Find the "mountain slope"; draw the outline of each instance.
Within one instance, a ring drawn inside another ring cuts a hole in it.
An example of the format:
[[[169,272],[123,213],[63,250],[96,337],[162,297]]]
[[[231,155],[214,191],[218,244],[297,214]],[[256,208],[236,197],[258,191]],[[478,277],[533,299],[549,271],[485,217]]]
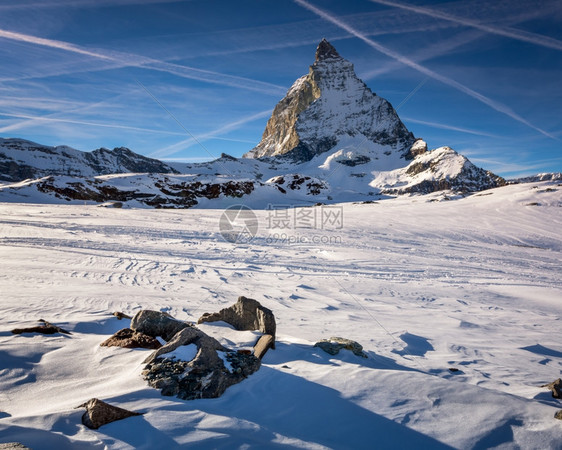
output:
[[[0,181],[9,182],[17,182],[27,179],[55,175],[81,176],[80,177],[119,173],[143,172],[150,173],[178,173],[175,169],[160,161],[137,154],[128,149],[123,147],[110,150],[103,148],[89,152],[84,152],[65,146],[54,147],[42,145],[22,139],[0,139]]]
[[[466,158],[448,147],[442,147],[419,155],[406,167],[392,171],[380,173],[372,182],[371,186],[379,188],[383,194],[402,194],[419,193],[423,194],[443,190],[451,190],[462,193],[479,191],[505,185],[506,181],[502,178],[488,171],[477,167]]]

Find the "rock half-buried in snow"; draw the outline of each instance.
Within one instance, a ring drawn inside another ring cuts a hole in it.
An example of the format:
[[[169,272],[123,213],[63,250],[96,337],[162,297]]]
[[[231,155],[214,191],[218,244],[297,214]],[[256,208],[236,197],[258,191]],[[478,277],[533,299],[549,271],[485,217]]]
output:
[[[216,398],[223,394],[227,388],[240,382],[260,368],[260,360],[254,356],[230,350],[221,345],[217,340],[194,327],[189,327],[180,331],[164,346],[156,351],[145,361],[146,365],[143,375],[148,382],[150,386],[161,390],[162,395],[173,396],[186,400],[202,398]]]

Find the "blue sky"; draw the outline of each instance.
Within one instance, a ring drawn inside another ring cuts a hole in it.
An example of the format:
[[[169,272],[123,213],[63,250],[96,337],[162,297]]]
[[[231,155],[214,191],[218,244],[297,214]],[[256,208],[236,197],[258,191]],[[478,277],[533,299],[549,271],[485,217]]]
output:
[[[68,145],[83,150],[124,146],[145,155],[166,160],[201,161],[225,152],[239,157],[259,142],[269,114],[296,78],[308,72],[317,44],[325,36],[345,58],[353,62],[357,73],[372,90],[392,103],[409,129],[418,137],[424,138],[432,149],[446,144],[469,157],[474,163],[506,177],[549,171],[562,171],[562,4],[557,0],[474,0],[470,1],[318,0],[167,1],[163,0],[0,0],[0,137],[19,137],[50,145]]]

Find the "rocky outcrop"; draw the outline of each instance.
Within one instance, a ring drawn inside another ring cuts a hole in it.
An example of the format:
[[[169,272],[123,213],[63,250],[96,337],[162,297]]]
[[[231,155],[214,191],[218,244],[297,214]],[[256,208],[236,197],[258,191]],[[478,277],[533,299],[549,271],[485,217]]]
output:
[[[243,181],[205,182],[191,179],[184,181],[179,177],[175,178],[166,175],[142,174],[132,178],[128,176],[123,178],[123,184],[129,184],[129,188],[113,185],[118,177],[113,177],[109,179],[95,178],[74,178],[52,176],[38,180],[25,186],[9,187],[20,191],[25,188],[34,188],[41,193],[51,195],[59,199],[69,201],[90,201],[114,205],[132,201],[155,208],[190,208],[198,204],[199,199],[215,199],[222,196],[236,198],[240,198],[253,192],[256,182],[250,181]],[[147,184],[152,188],[146,189]]]
[[[343,349],[351,351],[356,355],[362,357],[367,358],[367,355],[363,352],[363,348],[360,344],[355,341],[339,337],[332,337],[328,339],[324,339],[316,343],[313,347],[319,347],[327,353],[331,355],[336,355]]]
[[[130,328],[138,333],[142,333],[155,338],[159,336],[168,341],[173,338],[175,334],[182,330],[191,326],[189,323],[177,320],[170,315],[164,312],[149,310],[141,310],[135,315],[131,321]]]
[[[129,411],[118,407],[113,406],[96,398],[92,398],[87,402],[77,407],[78,408],[86,408],[86,412],[82,415],[82,423],[90,429],[97,429],[106,424],[119,420],[134,416],[142,415],[141,413]]]
[[[133,348],[157,349],[163,347],[158,340],[153,337],[147,335],[133,330],[128,327],[117,332],[112,336],[100,344],[100,346],[112,347]]]
[[[173,396],[186,400],[201,398],[216,398],[223,394],[228,387],[241,381],[259,369],[260,365],[260,360],[254,356],[230,350],[224,347],[215,339],[207,335],[199,329],[193,327],[184,329],[177,333],[171,341],[155,352],[145,361],[146,365],[143,375],[148,382],[150,386],[161,390],[162,395]],[[196,350],[191,353],[191,359],[187,360],[182,355],[190,352],[182,352],[182,347],[196,345]]]
[[[298,174],[287,174],[289,175],[277,176],[269,179],[266,183],[275,185],[280,192],[285,193],[288,191],[300,191],[309,195],[318,195],[329,188],[326,183],[318,179]]]
[[[540,387],[545,387],[551,390],[553,398],[557,398],[558,399],[562,398],[562,379],[558,378],[558,379],[552,382],[553,383],[546,384]]]
[[[427,144],[424,140],[420,139],[417,139],[412,145],[407,153],[405,157],[406,160],[410,160],[427,152],[428,148]]]
[[[562,410],[560,410],[556,412],[554,416],[555,419],[562,420]]]
[[[58,333],[71,335],[72,333],[62,328],[48,322],[42,319],[39,319],[40,325],[34,327],[22,328],[17,328],[10,331],[14,334],[33,333],[37,333],[49,335]]]
[[[248,158],[258,158],[284,155],[294,161],[299,162],[308,161],[317,155],[334,148],[343,137],[361,136],[372,143],[388,146],[403,155],[409,150],[414,141],[414,137],[403,124],[389,102],[373,93],[356,75],[352,64],[340,56],[334,47],[324,39],[317,48],[315,61],[310,68],[308,74],[298,79],[275,108],[258,145],[244,156]]]
[[[31,450],[30,448],[20,443],[16,442],[9,442],[7,443],[0,443],[0,450]]]
[[[275,318],[271,310],[262,306],[258,301],[241,296],[235,304],[216,313],[205,313],[199,318],[198,323],[222,321],[228,323],[238,330],[256,330],[271,335],[275,340],[276,326]],[[272,348],[275,347],[273,342]]]

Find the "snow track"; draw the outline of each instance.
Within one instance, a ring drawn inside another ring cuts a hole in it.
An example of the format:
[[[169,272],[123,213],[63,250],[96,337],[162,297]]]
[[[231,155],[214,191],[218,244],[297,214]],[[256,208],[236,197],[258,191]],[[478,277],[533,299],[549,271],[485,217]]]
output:
[[[562,348],[559,337],[562,308],[562,212],[559,188],[546,193],[527,185],[514,185],[456,201],[428,202],[435,197],[402,198],[373,204],[343,205],[344,227],[339,230],[292,229],[283,230],[295,243],[272,241],[266,211],[255,211],[261,227],[252,243],[235,245],[221,239],[218,226],[221,210],[121,210],[81,206],[0,204],[0,441],[20,441],[33,448],[175,448],[190,444],[199,448],[264,447],[279,445],[310,448],[439,447],[474,448],[494,447],[560,448],[562,428],[552,415],[562,404],[538,386],[558,378],[562,370]],[[129,323],[110,316],[116,309],[132,315],[141,308],[163,310],[183,320],[196,320],[202,313],[216,311],[233,303],[240,294],[254,298],[275,312],[278,328],[278,348],[266,355],[262,369],[217,400],[184,401],[164,397],[146,385],[139,374],[148,351],[98,347],[100,342]],[[146,414],[91,431],[79,424],[82,411],[72,409],[93,396]],[[349,353],[334,358],[311,346],[319,339],[340,335],[360,342],[370,357],[364,360]],[[34,324],[40,317],[72,331],[70,336],[13,336],[10,329]],[[311,243],[317,236],[341,237],[332,244]],[[527,206],[539,197],[543,206]]]

